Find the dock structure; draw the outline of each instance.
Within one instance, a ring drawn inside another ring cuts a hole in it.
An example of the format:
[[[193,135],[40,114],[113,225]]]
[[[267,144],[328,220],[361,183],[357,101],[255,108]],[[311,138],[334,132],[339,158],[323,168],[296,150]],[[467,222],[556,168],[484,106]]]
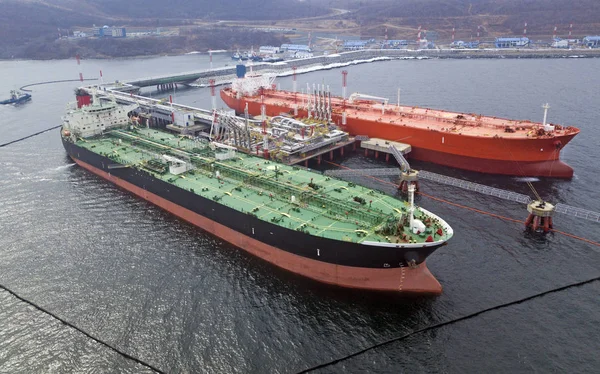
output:
[[[210,110],[175,103],[170,100],[151,98],[128,92],[132,86],[115,82],[94,86],[82,87],[81,90],[101,101],[114,101],[119,104],[126,105],[136,104],[138,108],[134,111],[132,119],[140,126],[150,128],[163,128],[179,135],[191,138],[203,138],[248,153],[259,155],[289,165],[303,163],[308,167],[308,161],[314,159],[320,164],[323,157],[329,156],[332,161],[335,150],[344,155],[344,147],[354,143],[355,139],[328,122],[279,116],[269,118],[244,116],[236,116],[233,110],[216,109]]]
[[[318,164],[321,164],[322,157],[329,155],[329,159],[332,160],[334,159],[334,151],[339,150],[342,157],[344,154],[344,147],[354,144],[355,140],[353,137],[348,137],[348,138],[324,147],[321,147],[312,152],[308,153],[302,153],[298,155],[290,157],[290,159],[285,163],[289,165],[294,165],[304,163],[304,167],[308,167],[308,161],[311,159],[316,159]]]
[[[600,48],[586,49],[526,49],[519,48],[481,49],[464,49],[450,48],[448,49],[422,49],[418,50],[398,49],[365,49],[299,59],[295,59],[272,63],[268,62],[253,62],[251,66],[254,71],[261,74],[272,74],[276,76],[289,76],[322,69],[328,69],[355,64],[398,59],[445,58],[517,58],[564,57],[570,56],[583,57],[597,57],[600,52]],[[122,90],[131,90],[146,87],[155,87],[159,90],[174,89],[177,85],[208,86],[210,80],[214,79],[216,85],[229,84],[236,78],[236,66],[227,66],[223,67],[207,69],[196,71],[163,75],[129,80],[122,82]]]
[[[393,147],[403,155],[408,154],[411,150],[411,145],[403,143],[391,141],[386,140],[377,138],[371,138],[367,140],[361,140],[360,144],[361,148],[365,149],[365,156],[367,156],[369,150],[375,151],[375,157],[378,158],[380,152],[381,153],[385,154],[386,161],[389,161],[390,155],[394,156],[392,151],[389,147]]]
[[[208,79],[224,75],[231,75],[235,74],[235,67],[224,67],[222,68],[216,68],[199,71],[172,74],[129,80],[125,82],[128,85],[140,87],[150,87],[157,86],[157,88],[165,87],[169,85],[178,84],[188,85],[193,83],[200,79],[204,78]]]

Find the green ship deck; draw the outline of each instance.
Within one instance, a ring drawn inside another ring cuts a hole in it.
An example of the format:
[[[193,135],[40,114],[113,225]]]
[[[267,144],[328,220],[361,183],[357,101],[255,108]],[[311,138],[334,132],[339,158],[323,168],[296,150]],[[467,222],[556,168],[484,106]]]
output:
[[[224,205],[280,226],[336,240],[355,242],[406,243],[424,243],[428,236],[432,236],[434,242],[445,241],[453,235],[446,230],[446,225],[436,216],[419,208],[415,208],[415,218],[423,221],[428,226],[424,233],[414,234],[408,228],[408,202],[399,200],[381,192],[333,178],[302,168],[281,164],[237,151],[232,159],[217,160],[216,156],[223,154],[222,149],[213,147],[206,142],[195,140],[154,129],[136,128],[114,130],[97,137],[77,140],[76,145],[107,157],[116,162],[108,168],[130,167],[143,169],[157,178],[208,199],[212,199]],[[169,173],[168,157],[184,161],[191,169],[177,175]]]

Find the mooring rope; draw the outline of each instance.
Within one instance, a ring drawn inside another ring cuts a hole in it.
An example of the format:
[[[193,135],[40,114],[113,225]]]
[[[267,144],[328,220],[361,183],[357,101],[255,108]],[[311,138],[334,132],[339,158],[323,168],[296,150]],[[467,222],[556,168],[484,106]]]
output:
[[[59,125],[34,133],[29,135],[3,144],[0,144],[0,148],[3,147],[22,141],[27,139],[44,133],[61,127],[63,125]]]
[[[64,324],[70,327],[83,334],[90,339],[104,346],[122,356],[133,361],[158,373],[163,374],[163,371],[135,357],[130,355],[107,343],[95,337],[89,333],[62,318],[42,307],[38,305],[33,302],[26,299],[10,289],[0,284],[0,288],[4,290],[21,301],[50,316],[54,318]]]
[[[562,291],[574,287],[580,286],[600,280],[600,275],[598,277],[542,292],[534,295],[485,309],[479,311],[465,316],[425,327],[411,332],[401,336],[395,337],[379,343],[374,344],[370,346],[342,357],[304,369],[298,372],[298,374],[311,372],[315,370],[327,367],[349,359],[363,354],[367,352],[392,343],[404,340],[414,335],[422,333],[427,331],[436,329],[462,321],[470,319],[485,313],[525,302],[544,296],[548,294]]]
[[[29,92],[33,92],[30,90],[26,89],[26,87],[32,87],[30,86],[49,84],[56,83],[71,82],[82,81],[83,80],[78,79],[70,79],[66,80],[58,80],[42,82],[34,83],[22,86],[20,90]],[[88,79],[83,79],[84,82],[85,81],[94,81],[99,79],[97,78],[90,78]]]

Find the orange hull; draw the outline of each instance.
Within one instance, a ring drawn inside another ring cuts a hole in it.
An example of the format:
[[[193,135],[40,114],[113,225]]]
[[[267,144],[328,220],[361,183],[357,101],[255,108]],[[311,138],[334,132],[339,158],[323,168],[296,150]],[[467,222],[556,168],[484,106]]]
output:
[[[410,144],[412,149],[410,154],[411,158],[457,168],[493,174],[571,178],[573,174],[573,169],[559,160],[560,151],[580,130],[573,128],[559,129],[552,134],[536,135],[541,125],[500,119],[484,116],[483,121],[488,119],[497,124],[485,126],[463,125],[458,126],[447,119],[451,115],[461,115],[454,113],[418,108],[409,112],[396,112],[393,106],[382,115],[382,109],[375,110],[371,101],[347,107],[337,99],[333,102],[332,121],[338,124],[342,124],[342,111],[346,111],[346,125],[339,127],[353,135],[362,135]],[[263,94],[267,116],[279,115],[283,112],[293,114],[294,105],[302,100],[302,95],[277,91],[266,90]],[[235,94],[228,88],[221,91],[221,97],[228,106],[240,113],[248,106],[249,114],[260,115],[261,97],[257,96],[236,98]],[[518,129],[516,134],[506,133],[503,128],[508,125]],[[306,109],[298,108],[298,117],[307,117],[308,113]]]

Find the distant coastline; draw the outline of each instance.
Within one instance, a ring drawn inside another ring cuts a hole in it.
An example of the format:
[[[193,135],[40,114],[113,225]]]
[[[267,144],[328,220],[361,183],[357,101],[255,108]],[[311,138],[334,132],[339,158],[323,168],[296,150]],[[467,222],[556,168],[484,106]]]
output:
[[[573,49],[559,49],[553,48],[541,49],[525,48],[503,49],[438,49],[411,50],[407,49],[373,49],[316,56],[313,58],[332,58],[336,56],[357,56],[356,58],[366,59],[381,57],[392,59],[483,59],[497,58],[501,59],[524,58],[542,59],[547,58],[589,58],[600,57],[600,48],[588,49],[581,48]],[[131,54],[110,56],[100,53],[87,53],[81,56],[87,59],[128,59],[151,58],[165,56],[198,55],[196,54],[208,55],[209,51],[180,51],[164,52],[153,54]],[[17,58],[0,58],[0,61],[29,60],[60,60],[73,58],[74,55],[60,53],[54,57],[41,58],[21,56]],[[223,49],[213,51],[213,53],[234,53]]]

